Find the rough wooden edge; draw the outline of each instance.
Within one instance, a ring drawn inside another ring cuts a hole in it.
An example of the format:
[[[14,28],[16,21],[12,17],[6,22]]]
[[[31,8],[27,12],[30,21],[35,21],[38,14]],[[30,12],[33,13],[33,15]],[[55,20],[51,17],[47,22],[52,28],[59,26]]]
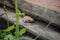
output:
[[[44,9],[46,8],[38,6],[27,2],[23,0],[18,0],[19,9],[20,9],[28,15],[30,15],[32,17],[36,18],[38,20],[42,20],[48,23],[53,19],[52,23],[50,23],[59,27],[60,25],[60,13],[52,10],[48,9],[46,13],[44,13]],[[10,2],[6,0],[6,5],[14,9],[14,5],[12,5],[14,2],[15,1],[10,0],[12,1],[12,4]],[[4,2],[0,2],[2,5],[3,3]]]
[[[42,7],[29,3],[25,1],[23,1],[19,3],[18,1],[19,5],[19,8],[27,14],[30,15],[28,14],[32,14],[29,16],[33,15],[36,16],[40,17],[36,20],[40,20],[43,19],[41,20],[48,22],[46,21],[50,22],[53,18],[52,24],[57,25],[59,25],[60,27],[60,20],[59,22],[60,18],[60,13],[49,9],[48,8],[46,13],[44,13],[44,9],[46,8]],[[33,17],[34,16],[32,16],[32,17]]]
[[[41,25],[38,21],[35,25],[35,23],[24,23],[22,18],[19,19],[19,24],[24,26],[25,28],[29,30],[29,32],[30,32],[35,35],[41,35],[39,36],[45,38],[43,39],[54,40],[60,40],[60,34],[58,32],[54,31],[53,30],[49,28],[46,30],[44,30],[44,29],[46,25],[44,24]],[[11,10],[7,11],[9,20],[12,22],[15,22],[16,21],[14,17],[15,15],[15,14],[12,10],[10,11]],[[6,15],[3,15],[2,18],[6,19]],[[2,12],[1,11],[1,13],[2,13]]]

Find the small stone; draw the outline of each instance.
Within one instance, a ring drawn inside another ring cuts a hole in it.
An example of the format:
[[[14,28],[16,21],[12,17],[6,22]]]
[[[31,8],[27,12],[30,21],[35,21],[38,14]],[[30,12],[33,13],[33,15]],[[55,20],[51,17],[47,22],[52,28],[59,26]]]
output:
[[[27,23],[31,23],[34,22],[34,19],[29,16],[24,16],[23,21]]]

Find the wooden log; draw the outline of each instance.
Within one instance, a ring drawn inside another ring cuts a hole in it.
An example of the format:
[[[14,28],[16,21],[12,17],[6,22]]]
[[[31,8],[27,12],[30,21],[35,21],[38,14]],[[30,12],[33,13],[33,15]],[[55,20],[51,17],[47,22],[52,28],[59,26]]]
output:
[[[11,8],[15,8],[14,7],[11,0],[0,0],[0,4],[2,5],[6,4],[5,5]]]
[[[35,19],[37,19],[37,20],[42,20],[49,23],[49,22],[52,22],[51,24],[53,24],[53,25],[57,25],[56,27],[59,27],[60,26],[60,13],[57,8],[57,10],[51,10],[51,8],[48,8],[46,13],[44,13],[45,7],[43,7],[37,4],[34,4],[36,1],[32,3],[31,3],[31,1],[30,2],[28,0],[22,0],[22,1],[21,0],[18,0],[18,5],[20,10],[21,9],[22,11],[25,12],[27,15],[29,15],[35,18]],[[12,1],[12,4],[14,4],[14,1],[13,0],[11,0]],[[8,2],[8,5],[6,5],[10,7],[10,5],[9,5],[10,3]],[[32,0],[33,2],[34,0]],[[54,8],[56,8],[53,6]],[[12,7],[13,5],[11,6]],[[50,7],[51,7],[51,4]],[[37,1],[39,1],[37,0]],[[50,4],[50,2],[49,3]],[[42,1],[43,2],[43,1]],[[53,3],[52,3],[53,4]],[[58,3],[57,4],[58,4]],[[54,4],[55,5],[55,4]]]
[[[27,30],[30,30],[28,31],[32,33],[32,34],[37,36],[38,34],[40,39],[42,36],[42,39],[47,40],[60,40],[60,33],[58,32],[55,31],[57,30],[53,30],[53,29],[48,27],[48,29],[47,27],[45,31],[45,28],[47,24],[46,24],[42,22],[37,22],[37,21],[34,23],[25,23],[23,22],[23,18],[20,17],[19,21],[19,25],[23,25]],[[14,17],[15,15],[15,14],[12,10],[8,10],[10,11],[7,11],[8,15],[8,19],[12,22],[15,22],[16,21]],[[6,15],[4,15],[0,17],[2,17],[2,18],[6,19]],[[0,8],[1,10],[0,11],[3,11],[2,10],[2,8]],[[2,12],[0,12],[1,14]],[[50,27],[51,27],[51,26],[50,25]]]
[[[42,7],[47,7],[48,9],[52,9],[51,10],[60,12],[60,0],[23,0],[25,1],[32,4],[35,4]]]
[[[1,7],[0,10],[0,19],[2,15],[3,16],[5,12],[4,11]]]
[[[59,25],[60,27],[60,11],[59,13],[57,9],[57,11],[49,9],[46,9],[48,10],[44,13],[45,8],[34,4],[30,3],[26,1],[22,1],[20,2],[19,0],[18,5],[19,3],[19,8],[27,14],[33,17],[35,14],[35,19],[37,15],[39,18],[36,19],[38,20],[42,20],[46,22],[48,22],[52,21],[52,24]]]

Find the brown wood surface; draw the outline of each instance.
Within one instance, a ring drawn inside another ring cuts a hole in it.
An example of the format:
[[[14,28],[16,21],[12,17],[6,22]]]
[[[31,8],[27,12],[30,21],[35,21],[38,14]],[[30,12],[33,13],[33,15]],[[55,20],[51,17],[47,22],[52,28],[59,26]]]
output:
[[[24,1],[21,1],[21,2],[19,1],[18,4],[19,4],[19,7],[22,11],[24,11],[25,13],[33,17],[35,16],[37,16],[37,20],[42,20],[46,22],[50,22],[51,20],[54,20],[52,21],[52,24],[55,24],[60,26],[60,12],[57,11],[56,10],[51,10],[48,8],[46,12],[44,12],[45,8],[41,6],[39,6],[38,4],[33,4],[33,3],[30,3],[30,1],[29,2],[25,0]],[[35,1],[38,1],[38,0]],[[20,3],[19,2],[20,2]],[[55,6],[54,7],[55,7]],[[38,18],[39,17],[39,18]]]
[[[60,12],[60,0],[24,0],[27,1],[29,3],[35,4],[39,6],[45,7],[46,3],[45,5],[45,1],[47,1],[47,5],[49,9]]]
[[[19,24],[24,26],[27,30],[30,30],[28,31],[35,35],[41,35],[38,37],[42,38],[41,37],[45,40],[45,39],[52,40],[60,40],[60,33],[59,32],[55,32],[57,31],[52,29],[54,28],[48,28],[52,26],[49,26],[49,27],[45,29],[45,28],[47,24],[43,23],[44,22],[35,21],[35,23],[25,23],[23,22],[23,18],[20,17],[19,20]],[[12,10],[8,10],[10,11],[7,11],[8,15],[8,19],[12,22],[15,22],[17,20],[14,18],[15,14]],[[6,15],[4,15],[0,17],[2,17],[2,18],[6,19]],[[1,9],[0,12],[1,13],[5,12],[2,10],[4,9],[0,8]],[[2,12],[2,11],[3,11],[3,12]]]
[[[58,26],[55,27],[60,27],[60,11],[59,13],[60,10],[60,6],[59,8],[60,4],[59,5],[60,1],[58,0],[48,0],[48,8],[46,13],[44,13],[45,7],[45,2],[42,0],[21,0],[23,1],[19,0],[18,0],[18,4],[19,8],[20,9],[27,14],[33,17],[35,16],[37,20],[42,20],[49,23],[52,19],[53,20],[52,23],[53,24]],[[14,5],[13,5],[8,1],[6,1],[6,5],[14,9]],[[15,1],[11,2],[14,3],[14,2]],[[3,5],[3,2],[2,3]]]

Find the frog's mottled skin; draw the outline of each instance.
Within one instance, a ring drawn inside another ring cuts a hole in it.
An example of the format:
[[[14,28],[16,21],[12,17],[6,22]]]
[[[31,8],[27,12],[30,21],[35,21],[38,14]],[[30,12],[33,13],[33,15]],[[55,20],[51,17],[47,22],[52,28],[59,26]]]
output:
[[[23,21],[29,23],[34,22],[34,19],[29,16],[25,16],[23,19]]]

